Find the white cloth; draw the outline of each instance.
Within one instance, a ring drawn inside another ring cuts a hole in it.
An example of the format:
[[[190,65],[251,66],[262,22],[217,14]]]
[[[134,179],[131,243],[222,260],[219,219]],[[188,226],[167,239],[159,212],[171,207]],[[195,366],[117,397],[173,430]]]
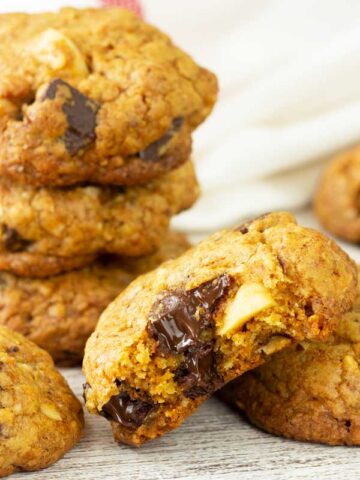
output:
[[[360,140],[360,2],[356,0],[227,0],[142,0],[146,19],[168,32],[180,46],[194,55],[197,60],[217,73],[221,88],[219,102],[212,116],[194,135],[194,154],[203,194],[197,205],[174,220],[174,226],[189,232],[206,233],[266,211],[277,209],[297,210],[309,204],[318,174],[330,154]],[[44,9],[55,8],[64,3],[80,6],[97,4],[96,0],[79,0],[38,2],[26,0],[2,0],[0,10]]]

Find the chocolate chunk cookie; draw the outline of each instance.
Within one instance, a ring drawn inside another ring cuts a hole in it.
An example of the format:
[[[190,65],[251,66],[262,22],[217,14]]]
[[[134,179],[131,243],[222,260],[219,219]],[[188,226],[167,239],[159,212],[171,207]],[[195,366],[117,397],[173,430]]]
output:
[[[344,252],[333,242],[316,231],[298,226],[293,216],[285,212],[264,216],[242,227],[217,233],[177,259],[166,263],[154,271],[135,280],[103,313],[94,333],[87,342],[83,366],[87,382],[85,390],[86,406],[91,413],[99,414],[110,420],[116,441],[137,445],[157,437],[178,426],[211,394],[226,383],[267,360],[274,340],[280,337],[284,340],[276,349],[282,349],[293,341],[324,338],[333,330],[334,319],[352,307],[356,291],[356,267]]]
[[[0,173],[3,178],[35,186],[60,186],[87,183],[126,185],[144,184],[161,174],[179,166],[188,159],[191,145],[191,132],[205,119],[212,109],[217,96],[217,81],[213,74],[197,65],[191,58],[175,46],[167,36],[129,12],[118,8],[76,10],[67,7],[56,13],[34,14],[0,14],[0,62],[1,66],[0,91]]]
[[[342,153],[333,159],[323,174],[318,186],[314,202],[314,207],[315,213],[325,228],[332,233],[339,237],[349,241],[359,243],[360,237],[360,146]]]
[[[304,342],[274,355],[268,363],[244,375],[224,388],[220,393],[221,397],[232,405],[244,411],[251,421],[268,432],[298,440],[318,442],[334,445],[360,445],[360,291],[358,286],[358,295],[352,311],[341,318],[335,333],[327,343]]]
[[[183,235],[176,233],[169,233],[158,251],[152,255],[138,258],[110,257],[100,259],[89,267],[45,279],[23,278],[4,272],[0,272],[0,323],[19,332],[49,352],[57,363],[67,366],[81,364],[86,341],[94,329],[101,313],[105,308],[137,275],[152,270],[168,259],[175,258],[189,248],[189,244]]]
[[[0,476],[6,476],[16,471],[32,471],[46,467],[54,463],[76,444],[80,437],[83,426],[83,413],[80,403],[73,394],[65,380],[56,370],[50,356],[34,344],[19,334],[0,325],[0,426]]]
[[[103,187],[90,186],[62,189],[46,189],[0,182],[0,270],[6,270],[21,275],[42,277],[68,270],[78,261],[78,266],[86,264],[96,254],[107,253],[136,256],[152,253],[159,247],[167,231],[170,218],[176,213],[191,206],[197,198],[198,187],[192,163],[188,162],[179,168],[144,186],[127,188],[111,186]]]

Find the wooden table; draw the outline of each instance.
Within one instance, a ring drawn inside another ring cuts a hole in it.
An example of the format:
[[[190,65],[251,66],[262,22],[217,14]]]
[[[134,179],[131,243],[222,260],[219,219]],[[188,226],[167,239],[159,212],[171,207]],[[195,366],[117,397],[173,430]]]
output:
[[[203,480],[207,479],[242,480],[360,480],[360,450],[356,448],[342,447],[329,447],[320,445],[301,443],[274,437],[251,426],[237,413],[230,409],[215,398],[207,402],[177,430],[138,449],[118,445],[113,442],[108,422],[104,419],[86,414],[86,427],[81,442],[62,459],[51,467],[40,472],[15,474],[10,479],[17,480],[96,480],[175,480],[180,479]],[[83,379],[80,369],[65,369],[63,372],[75,392],[81,397]],[[344,246],[356,260],[360,261],[359,247]],[[310,214],[304,214],[301,218],[302,223],[312,226],[316,225]]]

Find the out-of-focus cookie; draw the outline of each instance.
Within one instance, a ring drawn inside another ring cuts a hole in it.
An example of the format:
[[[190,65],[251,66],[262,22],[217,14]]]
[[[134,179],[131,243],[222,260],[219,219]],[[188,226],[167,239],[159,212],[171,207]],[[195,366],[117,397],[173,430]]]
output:
[[[330,232],[339,237],[352,242],[360,243],[360,146],[342,153],[335,157],[327,167],[321,178],[315,195],[314,204],[314,209],[317,216],[325,228]]]
[[[81,255],[70,257],[49,256],[35,253],[22,252],[21,248],[27,248],[28,243],[18,236],[16,230],[6,229],[7,233],[3,237],[3,246],[4,244],[4,237],[11,238],[17,237],[19,243],[14,242],[17,246],[15,250],[12,242],[5,241],[8,245],[9,252],[5,253],[0,253],[0,272],[10,272],[20,277],[44,278],[84,267],[92,263],[95,259],[97,255]]]
[[[88,258],[90,262],[92,255],[106,253],[121,255],[136,256],[150,254],[158,248],[166,235],[171,217],[175,214],[191,206],[198,196],[198,186],[193,166],[190,161],[179,168],[170,172],[145,186],[128,188],[109,186],[103,187],[91,186],[63,189],[53,189],[37,188],[0,182],[0,269],[24,275],[41,276],[58,273],[72,265],[74,256],[81,263]],[[36,268],[39,257],[43,260]]]
[[[189,155],[191,131],[199,125],[211,111],[217,96],[217,81],[213,74],[197,65],[190,57],[175,46],[167,36],[126,10],[116,8],[79,10],[66,8],[56,13],[0,15],[0,175],[12,181],[39,186],[57,186],[84,183],[105,183],[121,185],[144,184],[161,174],[184,163]]]
[[[360,445],[360,290],[352,311],[346,314],[341,318],[334,336],[325,344],[305,342],[276,354],[268,362],[227,385],[220,393],[221,397],[230,404],[244,411],[251,421],[261,428],[269,432],[298,440],[324,443],[332,445]]]
[[[109,257],[100,259],[86,268],[43,279],[23,278],[4,272],[0,273],[0,323],[19,332],[50,353],[57,363],[69,366],[81,364],[86,341],[94,329],[101,313],[105,308],[137,275],[152,270],[165,261],[178,256],[188,249],[190,245],[184,236],[178,233],[170,232],[164,240],[159,250],[153,255],[131,259],[123,257]]]
[[[102,315],[95,331],[87,342],[83,365],[87,383],[85,390],[86,406],[91,413],[102,415],[111,421],[114,436],[117,441],[137,445],[157,437],[178,426],[210,395],[226,383],[267,360],[269,355],[288,346],[293,341],[325,338],[332,330],[338,316],[351,308],[356,292],[356,267],[346,254],[333,242],[318,232],[298,226],[293,216],[286,213],[268,214],[236,229],[223,231],[212,236],[175,260],[167,262],[154,271],[135,280],[109,306]]]
[[[0,420],[1,430],[0,453],[0,476],[6,476],[16,471],[32,471],[46,467],[54,463],[76,444],[80,437],[83,426],[83,415],[81,404],[73,394],[65,380],[55,368],[50,356],[34,344],[20,335],[0,325]]]

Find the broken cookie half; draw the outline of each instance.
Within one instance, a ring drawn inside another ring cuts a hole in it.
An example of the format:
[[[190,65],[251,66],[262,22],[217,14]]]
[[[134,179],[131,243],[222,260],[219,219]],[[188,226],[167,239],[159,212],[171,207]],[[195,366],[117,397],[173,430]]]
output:
[[[323,340],[332,332],[340,315],[352,308],[356,291],[356,267],[346,254],[333,242],[318,232],[297,225],[293,216],[287,213],[276,213],[266,215],[236,229],[219,232],[175,260],[168,262],[152,272],[137,279],[105,310],[94,333],[87,344],[84,361],[84,371],[87,382],[85,389],[86,406],[91,413],[99,414],[111,421],[115,440],[137,446],[176,427],[216,390],[245,372],[265,362],[273,353],[302,340]]]

